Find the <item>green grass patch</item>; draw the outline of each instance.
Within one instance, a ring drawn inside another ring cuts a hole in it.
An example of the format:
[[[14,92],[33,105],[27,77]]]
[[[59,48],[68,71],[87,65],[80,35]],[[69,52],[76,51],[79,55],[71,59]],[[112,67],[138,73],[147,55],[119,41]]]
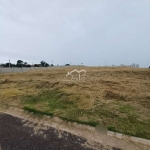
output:
[[[87,125],[91,126],[96,127],[99,123],[95,121],[91,122],[93,121],[85,122],[87,121],[82,121],[74,120],[62,117],[60,117],[61,119],[66,121],[75,122],[81,124]]]
[[[31,108],[27,106],[24,106],[23,109],[29,112],[31,112],[38,115],[38,114],[41,115],[53,116],[53,113],[49,113],[40,111],[34,108]]]
[[[23,102],[22,100],[23,108],[24,110],[35,113],[35,114],[51,116],[55,116],[60,118],[66,121],[74,122],[82,124],[89,125],[94,127],[99,124],[99,120],[108,127],[108,130],[118,132],[125,134],[143,138],[150,139],[150,120],[143,120],[145,119],[139,117],[139,113],[137,109],[133,106],[123,104],[119,103],[115,104],[111,103],[109,105],[104,103],[95,107],[91,109],[81,109],[80,104],[81,100],[80,95],[74,95],[68,94],[60,90],[45,90],[43,91],[42,91],[36,95],[32,95],[23,97]],[[115,105],[117,107],[112,108],[111,105]]]
[[[119,111],[122,113],[133,113],[137,110],[132,106],[128,105],[122,105],[124,106],[120,106]]]
[[[41,115],[54,116],[54,114],[52,113],[43,112],[35,109],[36,108],[32,108],[25,106],[24,105],[23,109],[29,112],[31,112],[37,115]],[[95,127],[98,125],[98,122],[90,122],[82,121],[74,120],[63,117],[59,116],[61,117],[58,117],[65,121],[74,122],[81,124],[87,125]]]

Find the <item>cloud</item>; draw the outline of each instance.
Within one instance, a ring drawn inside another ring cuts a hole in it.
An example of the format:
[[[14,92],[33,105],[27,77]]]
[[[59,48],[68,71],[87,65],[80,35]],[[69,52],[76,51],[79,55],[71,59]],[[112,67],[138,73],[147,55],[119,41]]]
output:
[[[44,60],[50,63],[53,61],[57,64],[62,64],[71,62],[74,64],[83,63],[86,65],[104,65],[104,57],[109,65],[115,64],[118,65],[123,63],[127,64],[138,63],[143,67],[149,66],[150,54],[149,48],[150,30],[150,21],[149,17],[150,11],[150,2],[146,0],[140,1],[142,0],[133,1],[135,0],[117,0],[113,1],[107,0],[94,0],[96,1],[78,0],[74,1],[66,0],[46,0],[40,1],[32,0],[28,1],[24,0],[21,1],[17,0],[6,0],[4,1],[0,1],[0,57],[10,58],[16,60],[20,59],[38,63],[42,60]]]

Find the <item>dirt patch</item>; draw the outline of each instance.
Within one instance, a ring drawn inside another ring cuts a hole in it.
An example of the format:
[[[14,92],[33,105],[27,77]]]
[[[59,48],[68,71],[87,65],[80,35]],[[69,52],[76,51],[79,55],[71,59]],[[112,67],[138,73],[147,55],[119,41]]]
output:
[[[121,100],[125,100],[125,96],[124,98],[123,96],[118,94],[111,91],[106,90],[105,92],[104,90],[103,97],[104,98],[108,100],[112,100],[114,99]]]

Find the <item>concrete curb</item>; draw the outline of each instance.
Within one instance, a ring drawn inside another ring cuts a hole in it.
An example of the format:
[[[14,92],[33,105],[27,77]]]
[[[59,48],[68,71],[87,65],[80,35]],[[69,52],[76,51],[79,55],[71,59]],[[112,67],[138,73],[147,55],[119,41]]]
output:
[[[107,132],[107,135],[104,135],[98,134],[95,129],[96,128],[87,125],[83,125],[75,123],[69,122],[65,122],[61,119],[57,117],[52,117],[46,116],[44,115],[42,120],[40,121],[36,119],[31,119],[34,118],[35,118],[33,114],[34,113],[30,113],[21,109],[11,107],[11,108],[6,111],[3,111],[4,113],[20,118],[26,119],[32,121],[34,120],[35,121],[39,123],[41,123],[55,128],[59,130],[66,131],[76,135],[85,137],[86,139],[86,136],[92,136],[91,140],[93,140],[96,142],[100,142],[109,143],[110,137],[114,138],[113,139],[113,142],[117,142],[119,146],[119,140],[127,141],[131,143],[133,142],[136,143],[143,144],[149,146],[150,146],[150,140],[139,138],[114,132],[110,131]],[[89,132],[87,133],[89,134],[85,136],[84,131]],[[78,131],[78,134],[75,132]],[[105,141],[108,138],[109,140]],[[107,138],[105,137],[107,136]],[[118,142],[117,140],[118,138]]]
[[[118,138],[119,139],[128,139],[130,141],[136,142],[147,145],[150,145],[150,140],[140,138],[127,135],[122,134],[120,133],[109,131],[108,130],[107,135]]]

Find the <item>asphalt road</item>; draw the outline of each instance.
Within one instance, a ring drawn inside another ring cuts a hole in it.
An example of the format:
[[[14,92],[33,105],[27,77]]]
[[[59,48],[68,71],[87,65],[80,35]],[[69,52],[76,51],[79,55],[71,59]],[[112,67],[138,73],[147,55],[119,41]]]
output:
[[[80,137],[71,134],[66,132],[63,132],[60,138],[58,135],[55,129],[55,128],[48,127],[48,128],[44,130],[40,129],[39,132],[42,131],[42,134],[34,134],[34,128],[38,125],[34,123],[34,127],[26,126],[25,127],[25,123],[32,124],[33,124],[33,122],[25,121],[22,119],[6,114],[4,114],[0,113],[0,150],[92,150],[92,148],[87,148],[82,146],[83,143],[84,145],[86,141],[87,140]],[[102,147],[104,146],[100,144],[98,149],[101,150],[109,150]],[[115,148],[111,148],[111,150],[119,150],[121,149]]]
[[[44,131],[43,130],[44,134],[40,135],[41,134],[34,134],[33,129],[32,127],[28,127],[23,125],[24,124],[22,120],[22,119],[14,117],[10,115],[4,114],[0,114],[0,150],[93,150],[89,148],[82,147],[81,144],[83,144],[87,141],[86,140],[76,136],[64,132],[61,139],[60,139],[56,133],[54,128],[50,128]],[[46,138],[44,138],[44,135],[46,135]],[[67,134],[67,138],[66,136],[65,134]]]

